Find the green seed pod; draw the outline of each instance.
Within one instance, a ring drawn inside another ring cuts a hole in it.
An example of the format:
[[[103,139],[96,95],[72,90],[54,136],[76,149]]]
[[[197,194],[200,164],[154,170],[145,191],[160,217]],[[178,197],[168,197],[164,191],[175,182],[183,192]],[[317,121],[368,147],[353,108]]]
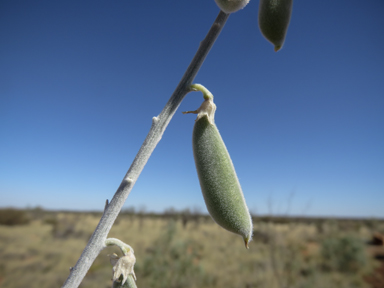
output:
[[[218,130],[214,122],[214,114],[217,106],[213,103],[213,97],[207,97],[204,95],[206,99],[198,110],[183,113],[198,113],[193,130],[193,151],[196,167],[201,188],[207,208],[214,221],[225,229],[243,237],[247,249],[252,236],[252,220],[245,201],[242,190],[229,154]]]
[[[216,3],[222,11],[228,14],[235,12],[245,7],[249,2],[249,0],[215,0]]]
[[[274,49],[276,52],[281,49],[283,45],[290,20],[291,16],[293,0],[260,0],[259,7],[259,13],[258,17],[259,23],[259,27],[264,37],[274,45]]]

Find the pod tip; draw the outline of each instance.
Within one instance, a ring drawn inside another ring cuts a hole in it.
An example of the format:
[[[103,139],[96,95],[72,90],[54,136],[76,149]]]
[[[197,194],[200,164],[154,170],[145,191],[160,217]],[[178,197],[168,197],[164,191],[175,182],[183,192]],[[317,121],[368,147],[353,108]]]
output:
[[[276,52],[280,50],[282,46],[280,45],[276,45],[274,48],[275,53]]]
[[[249,244],[249,239],[245,238],[244,237],[244,241],[246,249],[249,249],[248,242]]]

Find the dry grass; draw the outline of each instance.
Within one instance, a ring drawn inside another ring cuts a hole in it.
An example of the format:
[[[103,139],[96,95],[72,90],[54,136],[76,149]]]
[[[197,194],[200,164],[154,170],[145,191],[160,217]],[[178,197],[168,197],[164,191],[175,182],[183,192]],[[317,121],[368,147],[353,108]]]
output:
[[[283,221],[277,224],[265,219],[256,219],[254,238],[249,250],[245,249],[241,238],[224,230],[218,226],[208,217],[195,218],[196,222],[188,222],[184,227],[182,221],[169,218],[132,215],[121,215],[110,232],[110,237],[115,237],[131,245],[135,250],[137,261],[135,269],[138,280],[137,284],[139,288],[150,287],[266,287],[270,288],[295,287],[372,287],[363,279],[371,279],[379,270],[364,243],[369,240],[373,232],[384,229],[383,222],[378,221],[371,225],[363,221],[345,227],[345,222],[335,221]],[[69,268],[74,265],[99,220],[100,215],[81,213],[44,213],[40,211],[39,215],[31,214],[29,224],[20,226],[0,226],[0,287],[61,287],[69,273]],[[111,268],[107,255],[113,253],[119,253],[118,249],[107,248],[97,259],[80,287],[111,287]],[[325,255],[336,254],[332,261],[343,261],[350,264],[351,270],[336,269],[340,262],[328,263]]]

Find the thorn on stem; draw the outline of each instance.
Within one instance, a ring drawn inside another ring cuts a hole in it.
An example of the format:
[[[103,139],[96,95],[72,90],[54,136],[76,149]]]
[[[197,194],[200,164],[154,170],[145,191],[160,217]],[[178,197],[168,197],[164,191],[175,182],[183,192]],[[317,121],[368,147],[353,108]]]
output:
[[[196,110],[192,111],[187,111],[181,112],[184,114],[196,114],[200,113]]]
[[[159,118],[157,117],[153,117],[152,120],[153,124],[157,124],[155,123],[159,122]]]

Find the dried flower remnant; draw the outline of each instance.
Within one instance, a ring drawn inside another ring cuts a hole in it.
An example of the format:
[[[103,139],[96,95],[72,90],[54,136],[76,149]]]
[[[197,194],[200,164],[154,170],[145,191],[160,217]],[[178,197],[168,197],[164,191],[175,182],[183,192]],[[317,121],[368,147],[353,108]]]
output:
[[[120,276],[124,277],[123,278],[122,283],[123,285],[126,282],[129,275],[132,274],[132,275],[135,281],[136,280],[136,276],[134,272],[134,267],[136,260],[136,259],[132,251],[131,251],[126,255],[125,255],[119,258],[117,254],[114,254],[110,255],[110,261],[113,266],[113,281],[119,281]]]

